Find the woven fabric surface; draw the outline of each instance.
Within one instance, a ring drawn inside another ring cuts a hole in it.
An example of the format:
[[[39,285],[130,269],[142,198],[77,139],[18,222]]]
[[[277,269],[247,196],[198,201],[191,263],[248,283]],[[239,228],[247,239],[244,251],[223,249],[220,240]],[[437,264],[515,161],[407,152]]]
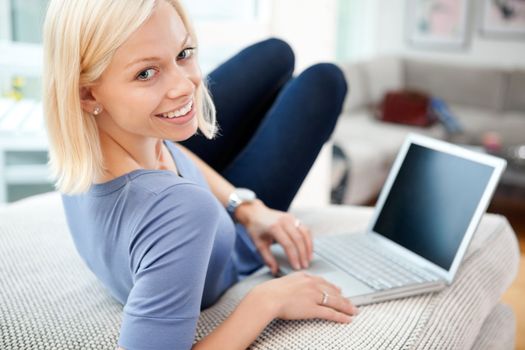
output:
[[[86,267],[76,252],[69,236],[58,194],[54,193],[35,197],[0,208],[0,349],[115,349],[121,318],[122,306],[115,302]],[[341,325],[320,320],[292,321],[274,320],[254,343],[251,349],[467,349],[472,347],[483,324],[504,291],[510,284],[517,270],[518,250],[514,235],[506,220],[500,216],[486,215],[469,249],[465,260],[453,285],[442,292],[366,306],[350,325]],[[364,229],[371,213],[369,208],[330,207],[320,210],[304,210],[296,213],[304,223],[312,228],[315,234],[345,232]],[[270,278],[265,268],[228,290],[216,305],[202,312],[198,325],[196,339],[200,339],[210,332],[228,316],[245,294],[255,285]]]
[[[510,350],[515,349],[516,323],[516,318],[510,306],[502,304],[498,304],[490,313],[483,325],[476,340],[476,341],[472,347],[473,350]]]
[[[115,349],[121,316],[122,307],[112,299],[79,257],[69,236],[59,197],[39,197],[36,203],[30,201],[0,209],[0,349]]]

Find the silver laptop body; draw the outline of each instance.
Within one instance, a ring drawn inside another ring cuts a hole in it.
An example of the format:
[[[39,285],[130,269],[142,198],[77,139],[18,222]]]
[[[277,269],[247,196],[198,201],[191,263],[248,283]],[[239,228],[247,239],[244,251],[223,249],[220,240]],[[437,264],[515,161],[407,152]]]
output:
[[[366,232],[340,235],[324,235],[314,240],[314,258],[307,271],[323,277],[342,288],[342,293],[356,305],[361,305],[440,290],[452,282],[473,235],[488,205],[506,164],[504,160],[420,135],[410,133],[400,150],[378,199],[372,219]],[[289,264],[282,248],[278,245],[273,245],[272,250],[280,265],[281,272],[285,274],[293,271]]]

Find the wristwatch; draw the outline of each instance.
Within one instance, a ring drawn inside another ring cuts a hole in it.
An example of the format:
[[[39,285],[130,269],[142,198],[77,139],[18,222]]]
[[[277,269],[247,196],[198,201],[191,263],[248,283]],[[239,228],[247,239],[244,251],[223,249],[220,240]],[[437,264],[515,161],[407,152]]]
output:
[[[255,192],[249,189],[245,188],[236,188],[230,195],[228,199],[228,203],[226,208],[229,214],[234,218],[234,212],[240,205],[244,203],[248,203],[253,201],[257,198]]]

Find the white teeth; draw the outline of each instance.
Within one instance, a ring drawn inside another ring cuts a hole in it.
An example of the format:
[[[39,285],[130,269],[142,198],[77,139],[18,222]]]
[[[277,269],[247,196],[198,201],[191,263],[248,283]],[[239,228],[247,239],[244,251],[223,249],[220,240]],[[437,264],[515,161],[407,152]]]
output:
[[[176,111],[172,111],[167,113],[164,113],[160,116],[167,118],[173,118],[180,117],[185,115],[189,112],[191,111],[193,104],[193,100],[187,104],[187,105],[180,109]]]

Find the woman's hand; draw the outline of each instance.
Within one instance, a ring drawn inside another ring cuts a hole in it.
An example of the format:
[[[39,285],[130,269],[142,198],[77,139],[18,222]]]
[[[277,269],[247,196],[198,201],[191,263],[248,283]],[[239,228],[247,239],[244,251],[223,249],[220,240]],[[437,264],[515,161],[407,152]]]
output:
[[[292,274],[263,283],[256,287],[250,292],[271,309],[276,318],[291,320],[319,318],[347,324],[353,320],[351,316],[358,315],[358,309],[346,298],[341,295],[341,289],[322,278],[317,276],[311,275],[305,272],[294,272]]]
[[[274,276],[277,272],[279,267],[277,262],[270,250],[270,246],[276,241],[283,246],[292,267],[297,270],[303,268],[307,268],[313,256],[313,245],[310,230],[299,222],[292,214],[268,208],[262,201],[257,200],[253,202],[244,204],[238,207],[235,213],[236,217],[240,223],[244,225],[266,264],[267,264]]]

